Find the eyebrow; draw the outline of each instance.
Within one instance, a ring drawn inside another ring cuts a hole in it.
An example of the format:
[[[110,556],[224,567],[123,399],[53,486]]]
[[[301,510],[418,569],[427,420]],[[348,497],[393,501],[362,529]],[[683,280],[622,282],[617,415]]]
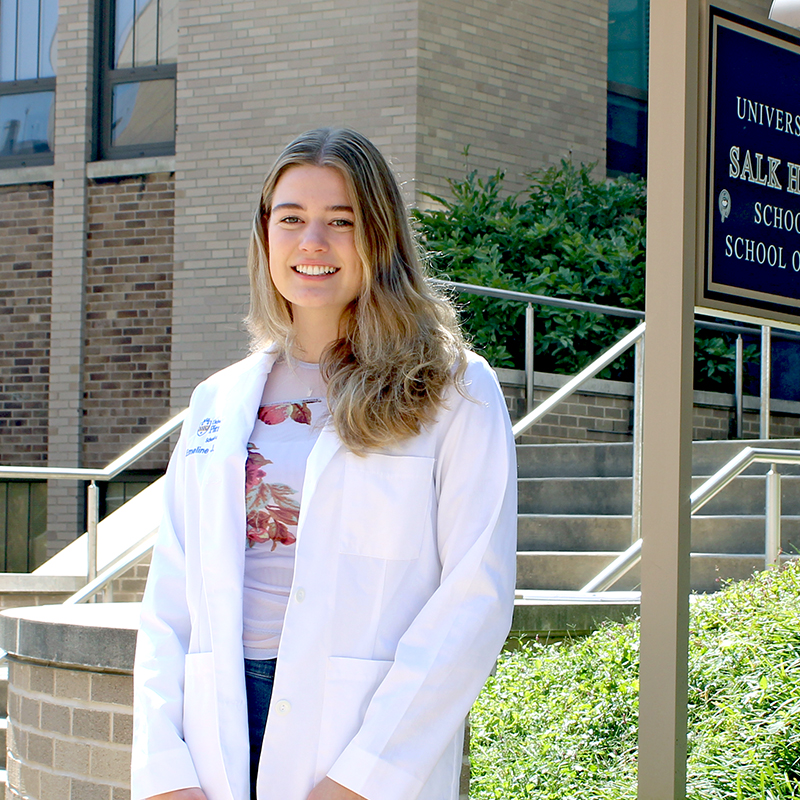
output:
[[[298,203],[287,202],[276,205],[272,207],[272,211],[274,212],[279,209],[305,210],[305,207]],[[325,211],[342,212],[348,212],[353,213],[353,208],[348,205],[335,205],[326,207]]]

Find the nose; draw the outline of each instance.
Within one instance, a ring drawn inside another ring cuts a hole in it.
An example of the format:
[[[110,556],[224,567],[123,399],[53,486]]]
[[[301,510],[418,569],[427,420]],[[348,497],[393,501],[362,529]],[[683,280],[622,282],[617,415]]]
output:
[[[317,252],[328,250],[327,235],[327,227],[324,221],[310,220],[304,227],[300,243],[300,249],[305,252]]]

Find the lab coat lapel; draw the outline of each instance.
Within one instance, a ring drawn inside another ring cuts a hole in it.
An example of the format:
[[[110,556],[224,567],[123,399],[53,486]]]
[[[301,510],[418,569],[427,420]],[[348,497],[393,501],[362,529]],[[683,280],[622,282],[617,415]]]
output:
[[[212,735],[218,735],[232,798],[244,797],[247,792],[247,761],[245,755],[248,749],[246,703],[243,671],[242,634],[243,581],[246,522],[244,475],[247,448],[267,376],[276,358],[276,353],[264,352],[244,362],[242,371],[217,398],[214,410],[221,423],[214,453],[215,468],[207,473],[214,478],[201,488],[203,542],[200,552],[204,585],[204,604],[199,618],[206,618],[214,659],[217,702],[217,729]]]
[[[240,599],[246,529],[246,515],[244,495],[244,472],[248,443],[256,417],[265,382],[277,355],[266,350],[244,361],[242,373],[217,395],[213,411],[221,423],[213,455],[215,468],[206,470],[207,479],[201,487],[200,505],[205,508],[200,522],[204,529],[201,556],[206,593],[210,597],[212,608],[219,606],[219,610],[227,615],[232,604]],[[229,625],[219,627],[212,625],[211,630],[216,632],[229,630]],[[218,602],[220,598],[229,598],[230,602]]]
[[[302,495],[303,499],[300,518],[298,522],[298,540],[302,535],[305,518],[317,488],[321,476],[333,457],[343,445],[336,432],[330,419],[321,432],[307,460]]]

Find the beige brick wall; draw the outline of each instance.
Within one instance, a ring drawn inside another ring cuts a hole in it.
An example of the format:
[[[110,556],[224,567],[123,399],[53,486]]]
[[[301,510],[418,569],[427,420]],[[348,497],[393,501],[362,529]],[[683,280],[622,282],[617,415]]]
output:
[[[89,186],[85,313],[83,463],[84,467],[103,467],[169,418],[169,397],[173,267],[174,180],[170,174],[155,174],[90,182]],[[135,464],[137,469],[164,469],[168,460],[169,448],[165,443]]]
[[[555,4],[537,0],[420,0],[417,178],[417,188],[440,193],[447,190],[446,178],[462,178],[466,169],[476,169],[482,174],[492,174],[498,167],[507,170],[506,189],[518,191],[527,185],[524,175],[534,169],[554,164],[571,153],[576,162],[598,162],[598,174],[605,175],[607,52],[607,3],[602,0],[571,0]],[[466,146],[471,147],[467,161],[462,154]]]
[[[51,302],[53,185],[36,184],[0,188],[0,432],[0,464],[29,466],[41,465],[47,458],[50,323]]]
[[[42,800],[64,800],[70,798],[85,800],[129,800],[130,749],[132,730],[132,679],[130,675],[99,673],[36,665],[10,658],[8,713],[8,797]]]
[[[172,385],[174,410],[184,405],[196,382],[245,353],[248,344],[240,322],[246,312],[248,291],[245,264],[248,233],[263,177],[281,148],[302,130],[325,125],[348,125],[361,130],[386,150],[402,178],[411,178],[415,166],[416,82],[416,0],[342,0],[336,3],[270,1],[266,4],[230,3],[223,14],[215,0],[199,0],[180,6],[176,165],[176,270],[174,308]]]
[[[150,556],[148,556],[112,582],[112,587],[113,601],[118,603],[123,602],[140,602],[144,591],[150,564]]]
[[[48,454],[50,466],[80,466],[82,443],[82,368],[86,201],[85,164],[90,155],[93,80],[94,4],[83,0],[60,0],[59,5],[59,31],[57,54],[57,99],[55,104],[54,169],[53,257],[49,407]],[[82,489],[71,482],[51,481],[48,487],[48,542],[50,551],[54,553],[75,537],[82,525]]]

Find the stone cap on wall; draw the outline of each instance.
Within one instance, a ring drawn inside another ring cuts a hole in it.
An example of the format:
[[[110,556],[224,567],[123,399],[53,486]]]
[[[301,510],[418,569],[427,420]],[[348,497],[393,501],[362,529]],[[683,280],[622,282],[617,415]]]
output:
[[[140,603],[96,603],[75,605],[49,605],[8,609],[0,613],[0,646],[11,656],[21,659],[62,666],[103,672],[132,673],[136,636],[139,621]]]

